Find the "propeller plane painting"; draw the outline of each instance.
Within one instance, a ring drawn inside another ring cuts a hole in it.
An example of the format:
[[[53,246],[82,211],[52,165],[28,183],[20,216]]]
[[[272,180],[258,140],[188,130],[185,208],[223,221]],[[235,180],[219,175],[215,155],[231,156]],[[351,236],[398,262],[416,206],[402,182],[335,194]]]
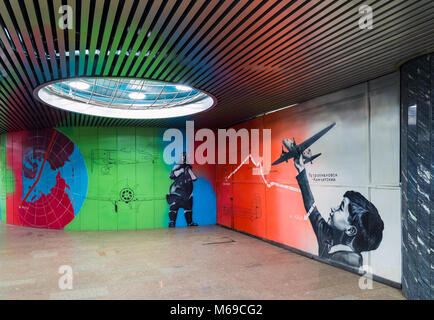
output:
[[[276,165],[284,162],[288,162],[288,160],[293,158],[297,158],[301,155],[303,156],[303,160],[305,164],[311,162],[322,154],[320,153],[313,155],[309,147],[334,127],[337,123],[333,123],[322,130],[300,144],[296,144],[295,140],[294,138],[292,142],[290,139],[284,139],[282,142],[283,146],[282,147],[282,151],[281,155],[277,160],[272,163],[272,165]],[[284,146],[285,148],[287,151],[284,150]]]

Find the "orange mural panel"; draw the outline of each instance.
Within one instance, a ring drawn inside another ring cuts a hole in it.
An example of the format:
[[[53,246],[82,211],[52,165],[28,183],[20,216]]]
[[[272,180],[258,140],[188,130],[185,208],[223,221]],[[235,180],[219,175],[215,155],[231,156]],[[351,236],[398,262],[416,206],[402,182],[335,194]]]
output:
[[[230,228],[234,228],[233,217],[233,208],[232,210],[233,204],[232,183],[223,181],[216,182],[217,188],[217,223]]]
[[[22,179],[22,142],[26,134],[25,132],[12,132],[7,140],[7,164],[8,168],[12,169],[14,174],[15,179],[14,184],[15,189],[14,192],[6,195],[7,208],[12,208],[11,213],[7,215],[7,223],[17,225],[24,225],[20,217],[19,210],[22,202],[22,198],[23,188],[21,183]]]
[[[306,132],[305,123],[299,121],[295,118],[291,116],[293,114],[291,113],[283,111],[274,113],[264,116],[264,123],[266,127],[272,128],[271,143],[271,159],[274,161],[279,158],[283,150],[285,150],[281,142],[285,139],[295,140],[297,142],[301,142],[308,138]],[[272,166],[267,179],[284,184],[289,184],[297,186],[296,176],[297,172],[294,166],[293,158],[288,161],[275,166]]]
[[[318,248],[316,238],[309,220],[304,219],[305,213],[302,198],[300,193],[282,188],[273,187],[266,190],[266,213],[267,219],[266,238],[273,241],[281,243],[316,255]]]
[[[262,184],[233,183],[233,210],[234,228],[237,230],[249,233],[259,237],[265,237],[266,223],[266,215],[265,208],[266,210],[265,197],[265,186]]]
[[[234,165],[234,169],[237,172],[233,174],[233,182],[250,183],[258,183],[262,184],[263,182],[262,178],[260,174],[254,174],[253,170],[257,168],[263,153],[263,118],[259,117],[237,126],[233,126],[235,130],[245,129],[248,133],[249,141],[245,154],[242,154],[241,149],[242,147],[240,138],[238,138],[237,149],[237,165]],[[256,151],[252,150],[256,147]]]

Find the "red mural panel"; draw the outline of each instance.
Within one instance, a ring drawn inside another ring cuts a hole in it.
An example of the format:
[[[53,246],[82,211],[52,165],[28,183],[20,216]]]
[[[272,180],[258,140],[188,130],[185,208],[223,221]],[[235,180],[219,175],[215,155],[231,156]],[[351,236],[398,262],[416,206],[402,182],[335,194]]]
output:
[[[293,189],[275,186],[268,188],[266,192],[267,200],[267,228],[266,237],[271,240],[312,253],[317,253],[317,243],[316,238],[309,220],[304,220],[305,211],[301,195],[298,184],[296,178],[297,172],[294,166],[294,160],[290,159],[288,162],[284,162],[276,166],[272,166],[270,172],[266,177],[269,183],[271,182],[278,183]],[[293,113],[283,111],[274,113],[264,116],[264,123],[266,127],[272,128],[271,143],[271,157],[272,161],[278,159],[282,153],[283,148],[282,143],[283,139],[290,139],[297,142],[301,142],[308,138],[306,132],[305,123],[293,116]],[[288,136],[288,132],[291,132],[291,137]]]
[[[216,166],[218,209],[217,223],[245,232],[309,252],[313,253],[317,252],[317,242],[313,231],[310,222],[304,218],[305,214],[302,198],[296,178],[297,172],[291,159],[276,166],[271,166],[268,172],[266,167],[261,171],[258,164],[261,160],[252,148],[253,130],[259,130],[258,148],[259,156],[263,155],[264,149],[263,130],[272,128],[271,143],[271,161],[277,160],[282,153],[282,140],[287,138],[301,142],[307,138],[303,123],[292,119],[289,113],[277,112],[269,115],[253,119],[232,128],[236,130],[245,129],[249,132],[249,153],[251,157],[248,162],[241,164],[247,155],[241,155],[241,140],[238,138],[237,149],[237,164],[233,165],[224,164]],[[291,131],[292,136],[288,138],[288,131]],[[232,175],[229,180],[225,179],[228,175]],[[228,156],[229,150],[227,145],[226,152]],[[298,130],[288,130],[292,127]]]
[[[7,137],[7,166],[13,171],[14,179],[14,192],[7,194],[7,223],[17,225],[53,229],[61,229],[74,219],[74,209],[67,192],[70,188],[58,169],[63,167],[65,163],[70,161],[70,157],[74,150],[74,144],[65,136],[53,128],[33,131],[25,131],[9,133]],[[52,180],[52,187],[48,187]]]
[[[237,164],[232,167],[236,169],[236,173],[233,172],[233,182],[252,183],[256,183],[263,184],[263,180],[260,174],[254,174],[254,172],[259,173],[259,162],[260,164],[263,148],[263,118],[259,117],[251,120],[241,125],[235,126],[234,129],[238,131],[241,129],[247,131],[249,139],[245,154],[242,154],[241,149],[242,147],[240,138],[238,138],[237,149]],[[241,163],[246,160],[246,156],[250,156],[242,166]],[[256,152],[254,149],[253,145],[256,145]]]
[[[238,163],[233,166],[231,183],[233,200],[232,207],[233,228],[244,232],[298,249],[316,255],[325,261],[332,261],[359,270],[365,263],[373,261],[372,256],[397,256],[398,252],[390,254],[389,251],[396,243],[384,227],[383,216],[399,214],[399,206],[395,206],[394,213],[390,209],[390,199],[386,199],[382,184],[371,187],[380,181],[398,181],[392,172],[387,179],[383,174],[375,176],[373,170],[367,166],[366,160],[373,156],[368,145],[385,147],[389,144],[368,139],[367,133],[372,127],[370,123],[378,126],[378,122],[368,122],[364,99],[360,96],[349,98],[345,103],[339,93],[335,103],[322,104],[318,101],[279,111],[250,120],[233,128],[240,134],[242,130],[249,131],[250,140],[255,129],[271,129],[271,141],[259,141],[259,154],[263,155],[264,150],[270,150],[271,162],[275,164],[258,173],[259,156],[255,155],[251,147],[242,150],[238,142]],[[228,199],[230,188],[221,186],[218,190],[218,199]],[[242,162],[250,153],[257,164]],[[228,168],[224,165],[217,165],[218,175]],[[221,214],[218,219],[228,225],[229,219]],[[399,198],[399,186],[395,185],[395,196]],[[269,148],[262,148],[262,144],[268,145]],[[359,107],[348,108],[351,104]],[[382,265],[377,259],[377,266]],[[221,211],[225,208],[220,204]],[[388,129],[381,125],[381,129]]]
[[[300,193],[280,188],[274,187],[266,190],[266,199],[267,199],[265,212],[266,212],[267,221],[266,238],[280,243],[312,253],[316,253],[318,248],[316,239],[309,221],[304,219],[305,211]]]
[[[66,188],[70,189],[58,171],[56,178],[56,183],[48,195],[41,194],[41,197],[34,202],[30,202],[23,200],[19,208],[19,213],[23,223],[23,225],[33,227],[53,229],[60,229],[62,228],[74,219],[74,210],[70,200],[66,192]]]
[[[14,192],[6,195],[7,208],[8,212],[7,217],[7,223],[17,225],[23,225],[19,212],[19,208],[21,201],[23,190],[21,180],[22,182],[22,142],[27,136],[27,132],[23,131],[19,132],[8,133],[7,140],[7,149],[6,153],[7,159],[7,167],[12,170],[15,180],[10,182],[14,184]]]
[[[232,181],[217,181],[217,223],[230,228],[234,228],[233,217],[233,200]]]
[[[233,209],[234,229],[242,231],[261,237],[265,237],[266,223],[265,186],[261,184],[256,184],[234,183],[233,186]]]

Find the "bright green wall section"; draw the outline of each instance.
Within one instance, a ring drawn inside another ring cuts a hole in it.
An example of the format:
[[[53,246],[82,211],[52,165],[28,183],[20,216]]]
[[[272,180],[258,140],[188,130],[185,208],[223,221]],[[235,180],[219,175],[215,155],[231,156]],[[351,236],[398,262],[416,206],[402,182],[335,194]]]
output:
[[[13,172],[7,167],[6,152],[7,148],[6,141],[6,134],[1,134],[0,147],[0,195],[1,221],[6,222],[7,213],[6,210],[7,206],[6,205],[6,194],[14,192],[15,188],[15,180]]]
[[[151,128],[121,127],[116,128],[108,127],[91,128],[87,127],[60,127],[56,128],[71,139],[79,149],[85,159],[88,175],[88,185],[86,199],[80,211],[69,225],[64,229],[71,230],[105,230],[142,229],[167,227],[168,219],[168,206],[165,198],[171,183],[169,176],[171,168],[164,163],[160,129]],[[120,193],[125,187],[134,191],[135,200],[128,203],[121,201]]]
[[[7,176],[6,155],[6,134],[1,134],[0,147],[0,201],[1,219],[5,224],[6,222],[6,194],[7,188],[5,183],[3,182],[7,181]]]

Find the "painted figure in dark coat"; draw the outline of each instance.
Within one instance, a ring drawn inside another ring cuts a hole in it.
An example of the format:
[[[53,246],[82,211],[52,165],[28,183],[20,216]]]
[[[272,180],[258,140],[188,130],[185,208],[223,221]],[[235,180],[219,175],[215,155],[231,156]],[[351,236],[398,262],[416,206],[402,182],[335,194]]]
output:
[[[339,206],[331,209],[330,216],[327,223],[317,209],[310,187],[305,170],[302,156],[299,158],[294,158],[294,164],[298,172],[297,180],[300,187],[305,208],[318,241],[319,250],[318,255],[323,258],[328,259],[353,267],[358,268],[363,265],[363,260],[361,252],[373,250],[377,249],[382,239],[384,224],[375,206],[361,194],[355,191],[348,191],[344,194],[343,199]]]
[[[169,216],[170,221],[168,226],[172,228],[176,226],[176,221],[179,208],[184,208],[184,215],[188,226],[198,226],[192,219],[193,197],[193,182],[197,180],[197,179],[192,170],[192,166],[186,163],[186,153],[184,152],[181,157],[181,161],[174,166],[170,174],[170,179],[175,180],[170,187],[169,192],[166,196],[167,201],[170,207]]]

